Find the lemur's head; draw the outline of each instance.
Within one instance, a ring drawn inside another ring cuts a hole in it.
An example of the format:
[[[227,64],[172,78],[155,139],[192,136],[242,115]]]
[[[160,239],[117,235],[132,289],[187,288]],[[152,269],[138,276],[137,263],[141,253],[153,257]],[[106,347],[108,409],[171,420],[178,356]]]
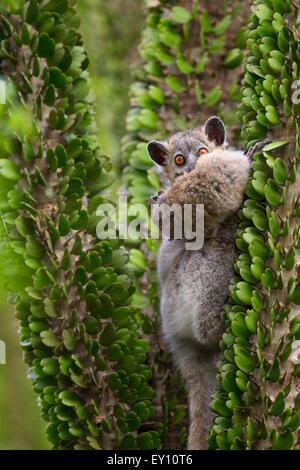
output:
[[[147,146],[147,150],[150,157],[153,161],[161,167],[172,183],[178,177],[185,173],[190,172],[195,166],[198,158],[205,154],[213,151],[218,146],[226,147],[226,134],[224,125],[221,119],[214,116],[209,119],[203,127],[196,127],[196,128],[177,133],[170,137],[164,142],[150,141]]]

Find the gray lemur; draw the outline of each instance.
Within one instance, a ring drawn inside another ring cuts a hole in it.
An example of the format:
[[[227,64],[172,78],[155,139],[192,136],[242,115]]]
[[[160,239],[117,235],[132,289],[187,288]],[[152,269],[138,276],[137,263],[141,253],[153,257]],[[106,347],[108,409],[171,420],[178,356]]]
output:
[[[246,184],[249,176],[250,163],[249,152],[246,156],[243,151],[230,149],[227,145],[224,124],[218,117],[211,117],[204,126],[177,133],[163,142],[152,141],[148,143],[147,150],[152,160],[161,167],[171,182],[171,187],[164,192],[159,192],[154,203],[179,204],[204,204],[205,239],[203,249],[187,252],[184,240],[163,239],[158,258],[158,272],[161,290],[161,309],[163,334],[169,349],[185,381],[188,390],[190,423],[188,449],[207,449],[208,431],[212,417],[209,407],[212,392],[217,383],[217,362],[220,357],[219,344],[224,326],[220,316],[223,306],[227,299],[229,283],[234,275],[234,260],[236,256],[234,233],[238,223],[237,212],[242,203]]]

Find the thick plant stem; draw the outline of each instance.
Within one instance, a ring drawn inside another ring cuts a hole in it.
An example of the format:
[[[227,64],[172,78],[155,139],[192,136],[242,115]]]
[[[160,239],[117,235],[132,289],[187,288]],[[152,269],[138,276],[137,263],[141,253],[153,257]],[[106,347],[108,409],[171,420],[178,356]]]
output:
[[[224,314],[227,330],[221,342],[224,357],[219,366],[220,389],[216,389],[211,407],[217,414],[210,438],[210,447],[224,449],[273,449],[278,450],[299,449],[299,389],[300,385],[299,360],[299,307],[300,303],[299,288],[299,177],[299,105],[293,92],[299,72],[299,36],[297,32],[298,10],[290,1],[255,1],[247,35],[249,51],[246,58],[242,92],[243,98],[238,114],[244,125],[242,131],[249,147],[267,137],[272,141],[254,155],[251,174],[246,191],[247,198],[240,212],[241,223],[236,235],[236,243],[241,252],[235,264],[237,275],[231,286],[231,305],[226,306]]]
[[[114,181],[110,161],[99,148],[92,113],[93,103],[86,69],[88,61],[78,29],[79,19],[71,1],[41,3],[31,0],[12,7],[1,6],[0,28],[1,42],[0,70],[6,79],[7,103],[0,108],[1,166],[0,174],[1,188],[1,270],[20,323],[21,342],[25,361],[29,366],[28,375],[38,396],[42,414],[47,423],[47,436],[55,449],[127,449],[160,447],[159,434],[152,428],[149,434],[139,430],[154,412],[152,402],[155,393],[148,384],[152,373],[146,364],[148,345],[139,335],[140,318],[130,304],[134,289],[127,264],[128,254],[118,241],[97,239],[96,229],[100,218],[96,210],[107,200],[100,193]]]

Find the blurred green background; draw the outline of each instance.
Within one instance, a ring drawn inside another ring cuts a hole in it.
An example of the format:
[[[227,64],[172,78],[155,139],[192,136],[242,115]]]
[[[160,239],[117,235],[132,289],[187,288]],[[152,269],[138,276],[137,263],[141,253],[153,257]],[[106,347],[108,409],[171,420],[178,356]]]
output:
[[[78,11],[82,21],[81,31],[90,59],[90,65],[89,69],[96,100],[96,120],[99,131],[99,141],[104,151],[112,157],[117,173],[121,165],[120,141],[125,131],[125,118],[128,107],[128,91],[133,75],[138,68],[138,57],[137,46],[143,26],[143,2],[135,0],[78,0]],[[15,318],[12,307],[6,302],[6,295],[0,280],[0,307],[1,311],[0,332],[0,339],[6,342],[7,365],[0,365],[0,450],[37,449],[43,449],[51,448],[45,438],[44,430],[46,423],[41,419],[36,397],[32,390],[31,382],[26,377],[26,367],[23,362],[21,349],[19,345],[18,322]]]

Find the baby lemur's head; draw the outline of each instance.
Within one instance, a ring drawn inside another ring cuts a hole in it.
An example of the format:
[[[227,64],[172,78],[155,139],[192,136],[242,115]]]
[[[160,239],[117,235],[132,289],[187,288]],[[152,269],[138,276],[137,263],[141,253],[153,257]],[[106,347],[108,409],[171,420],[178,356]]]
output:
[[[181,132],[179,132],[168,138],[165,142],[151,141],[148,143],[147,150],[151,159],[162,168],[165,173],[172,183],[178,177],[185,173],[190,172],[195,166],[197,161],[203,154],[211,152],[217,147],[221,147],[226,148],[226,134],[224,125],[221,119],[217,117],[212,117],[206,122],[204,126],[195,128]]]

